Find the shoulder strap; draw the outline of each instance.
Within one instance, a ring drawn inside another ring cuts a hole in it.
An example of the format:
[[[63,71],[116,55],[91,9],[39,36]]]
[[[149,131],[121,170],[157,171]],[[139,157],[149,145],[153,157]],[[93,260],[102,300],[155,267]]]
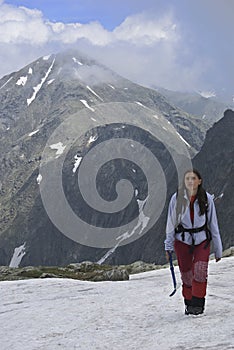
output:
[[[206,218],[205,225],[206,229],[207,245],[207,247],[212,239],[212,236],[210,231],[208,227],[208,199],[206,191],[205,193],[206,201],[206,205],[205,214]]]

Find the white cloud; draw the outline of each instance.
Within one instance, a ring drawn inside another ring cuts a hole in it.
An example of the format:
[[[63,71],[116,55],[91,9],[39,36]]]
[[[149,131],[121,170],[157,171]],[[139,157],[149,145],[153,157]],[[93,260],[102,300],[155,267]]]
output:
[[[29,43],[32,45],[42,45],[54,41],[58,41],[67,44],[75,43],[80,39],[87,39],[93,44],[103,46],[120,41],[132,43],[139,45],[149,45],[162,40],[175,40],[177,36],[176,29],[176,25],[173,20],[172,15],[167,15],[162,18],[151,18],[146,14],[139,14],[127,17],[123,22],[111,32],[106,30],[99,22],[92,22],[87,24],[75,23],[67,23],[57,22],[55,23],[45,20],[41,11],[35,9],[31,10],[24,7],[15,7],[11,5],[4,4],[0,6],[0,43]]]
[[[28,9],[24,7],[16,7],[4,4],[0,6],[0,43],[26,44],[28,43],[32,45],[43,45],[55,41],[61,42],[67,44],[75,43],[77,40],[85,38],[95,45],[105,45],[111,41],[112,34],[103,28],[99,22],[92,22],[88,24],[72,23],[65,24],[61,22],[57,22],[55,23],[45,20],[41,11]]]
[[[114,30],[115,37],[117,40],[121,40],[133,43],[139,45],[150,45],[163,40],[168,41],[173,41],[177,39],[176,26],[171,15],[167,15],[160,19],[155,18],[151,18],[145,13],[131,16],[126,18],[124,22]]]
[[[49,28],[46,24],[43,19],[42,13],[37,10],[32,10],[22,7],[17,8],[10,5],[4,4],[0,6],[0,43],[6,43],[23,44],[28,43],[32,45],[39,45],[43,44],[48,40],[49,36]]]
[[[99,45],[103,46],[111,42],[111,33],[106,30],[102,27],[100,23],[96,22],[92,22],[88,24],[72,23],[66,24],[59,22],[61,23],[46,23],[52,30],[52,35],[50,39],[53,40],[60,41],[65,44],[69,44],[77,42],[77,40],[82,39],[86,39],[95,45]]]
[[[189,89],[192,85],[195,90],[209,88],[201,85],[202,75],[211,63],[199,57],[191,58],[186,49],[180,29],[180,24],[173,14],[173,12],[169,12],[160,17],[147,13],[136,14],[128,17],[117,27],[112,31],[108,31],[99,22],[91,22],[86,24],[74,23],[51,22],[45,19],[41,11],[28,9],[24,7],[16,7],[4,3],[0,1],[0,59],[2,63],[0,67],[0,76],[19,69],[41,56],[72,46],[82,50],[125,77],[143,85],[158,85],[173,89]]]

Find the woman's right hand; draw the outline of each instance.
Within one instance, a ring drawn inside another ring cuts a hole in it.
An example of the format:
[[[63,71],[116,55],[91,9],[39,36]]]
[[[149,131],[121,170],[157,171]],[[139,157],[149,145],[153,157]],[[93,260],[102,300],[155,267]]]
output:
[[[169,262],[170,256],[170,254],[173,252],[169,251],[166,251],[165,253],[167,262]]]

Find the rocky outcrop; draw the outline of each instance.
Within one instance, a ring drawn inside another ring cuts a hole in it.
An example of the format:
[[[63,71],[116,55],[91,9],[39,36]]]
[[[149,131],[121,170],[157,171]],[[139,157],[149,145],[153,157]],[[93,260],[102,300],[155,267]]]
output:
[[[147,264],[146,262],[140,261],[135,262],[129,265],[112,266],[108,265],[100,265],[89,261],[85,261],[80,263],[72,263],[64,267],[50,266],[42,266],[36,267],[30,266],[18,268],[12,268],[5,266],[0,266],[0,281],[9,280],[18,280],[36,278],[67,278],[97,282],[100,281],[121,281],[128,280],[130,274],[134,274],[153,270],[158,269],[163,267],[158,265],[152,264]]]
[[[20,280],[36,278],[66,278],[96,282],[105,281],[125,281],[130,279],[130,275],[156,270],[169,267],[168,264],[158,265],[151,263],[147,263],[143,261],[136,261],[128,265],[110,266],[112,265],[100,265],[89,261],[85,261],[80,263],[72,263],[64,267],[50,266],[51,267],[45,266],[36,267],[30,266],[18,268],[11,268],[7,266],[0,266],[0,281],[13,280]],[[223,252],[223,258],[234,256],[234,247],[230,247]],[[177,260],[173,260],[173,264],[178,265]],[[211,253],[210,260],[214,259],[214,255]]]
[[[123,281],[129,279],[129,274],[125,268],[115,267],[104,265],[100,266],[100,265],[89,262],[84,262],[79,264],[71,264],[65,267],[57,267],[53,266],[49,267],[45,266],[37,267],[31,267],[33,266],[18,268],[10,268],[4,266],[0,267],[0,280],[18,280],[36,278],[67,278],[97,282],[98,281]]]

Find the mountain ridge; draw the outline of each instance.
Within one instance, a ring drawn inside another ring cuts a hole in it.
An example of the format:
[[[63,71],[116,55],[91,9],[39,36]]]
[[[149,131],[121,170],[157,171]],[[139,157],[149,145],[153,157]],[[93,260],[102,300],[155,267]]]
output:
[[[200,120],[192,117],[170,105],[164,97],[153,90],[139,86],[117,75],[93,60],[72,52],[42,57],[15,73],[10,74],[0,81],[0,136],[1,161],[0,170],[0,189],[1,197],[0,264],[5,265],[9,264],[15,248],[26,243],[26,253],[22,260],[22,265],[59,265],[81,260],[99,260],[106,251],[78,245],[60,233],[50,220],[43,206],[40,195],[38,183],[39,169],[42,158],[42,152],[49,138],[58,127],[72,115],[85,110],[91,114],[101,104],[115,104],[119,102],[138,106],[145,113],[149,110],[156,114],[157,118],[153,118],[151,122],[157,129],[163,119],[166,125],[161,124],[165,129],[171,124],[176,132],[191,146],[191,153],[195,154],[200,148],[204,140],[206,128]],[[165,212],[158,222],[158,231],[155,237],[155,229],[136,242],[131,247],[119,247],[116,254],[112,254],[110,262],[114,263],[129,262],[135,260],[148,260],[152,263],[155,259],[155,242],[158,238],[161,245],[163,237],[159,233],[164,228]],[[112,134],[116,137],[134,137],[157,151],[157,155],[162,161],[170,189],[167,196],[171,190],[173,179],[176,175],[165,148],[147,133],[143,133],[136,129],[121,125],[118,131],[113,124],[111,127],[102,127],[104,134],[110,138]],[[70,166],[74,155],[82,155],[99,140],[95,140],[96,134],[101,140],[101,130],[95,129],[82,138],[70,158]],[[159,251],[159,246],[156,250],[157,260],[162,261],[163,253]],[[113,167],[109,177],[114,180],[116,166],[112,163]],[[69,196],[74,192],[67,182]],[[128,164],[125,168],[133,174]],[[144,116],[143,123],[148,123]]]

